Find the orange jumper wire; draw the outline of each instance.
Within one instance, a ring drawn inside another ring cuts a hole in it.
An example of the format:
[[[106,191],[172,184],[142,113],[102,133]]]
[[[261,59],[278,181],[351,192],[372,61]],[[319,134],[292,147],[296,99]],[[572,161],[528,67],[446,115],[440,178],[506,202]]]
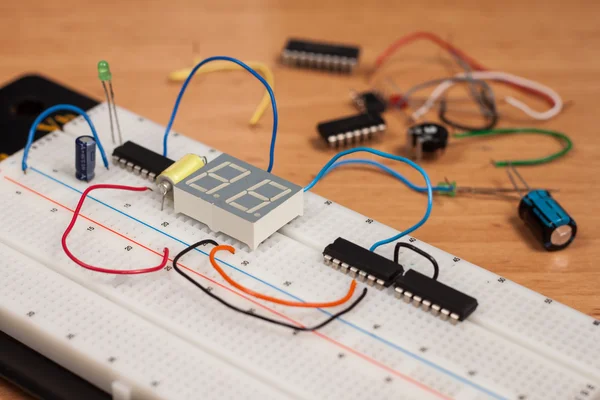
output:
[[[219,265],[215,258],[216,253],[222,250],[226,250],[233,254],[235,253],[235,249],[231,246],[227,245],[218,245],[213,248],[209,254],[209,258],[212,265],[223,278],[230,284],[241,291],[252,296],[278,304],[294,307],[315,308],[324,308],[338,306],[348,301],[354,293],[356,286],[356,281],[352,280],[348,293],[343,298],[329,302],[312,303],[306,302],[301,302],[284,300],[258,293],[239,284],[229,277]]]

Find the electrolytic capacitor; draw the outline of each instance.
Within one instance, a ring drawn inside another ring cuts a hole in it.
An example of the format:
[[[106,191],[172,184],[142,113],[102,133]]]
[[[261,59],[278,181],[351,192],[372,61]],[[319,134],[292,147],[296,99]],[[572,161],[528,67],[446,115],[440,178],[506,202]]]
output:
[[[76,173],[75,175],[77,179],[89,182],[95,177],[95,164],[96,142],[92,136],[81,136],[76,138],[75,143],[75,163]]]
[[[526,195],[522,195],[519,205],[519,215],[535,236],[539,240],[546,250],[551,251],[564,249],[572,242],[576,235],[577,231],[577,226],[574,220],[558,203],[550,194],[547,190],[535,189],[537,190],[530,190],[528,185],[514,167],[510,166],[507,172],[513,185],[519,192],[521,191],[518,187],[510,171],[511,168],[524,185],[527,191]]]
[[[424,154],[436,155],[444,151],[447,145],[449,135],[447,130],[443,125],[432,123],[421,123],[423,124],[414,125],[409,128],[407,134],[407,146],[412,158],[419,160],[423,157]]]

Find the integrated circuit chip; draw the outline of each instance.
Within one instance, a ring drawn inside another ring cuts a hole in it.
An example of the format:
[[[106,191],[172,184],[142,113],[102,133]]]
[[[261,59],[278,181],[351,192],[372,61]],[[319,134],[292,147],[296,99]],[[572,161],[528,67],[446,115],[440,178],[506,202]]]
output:
[[[433,315],[438,315],[445,320],[449,320],[453,323],[464,320],[477,308],[478,304],[476,299],[418,272],[414,270],[408,270],[404,275],[398,278],[394,288],[396,297],[421,308],[426,311],[431,311]]]
[[[112,156],[114,164],[126,169],[134,173],[142,176],[154,181],[158,175],[175,162],[164,156],[128,140],[122,145],[114,149]]]
[[[395,281],[403,272],[403,266],[345,239],[339,237],[333,243],[328,245],[323,252],[325,263],[342,272],[369,284],[375,286],[380,289],[391,286]]]
[[[328,71],[349,73],[353,71],[358,62],[360,51],[360,47],[296,39],[289,39],[281,55],[281,60],[283,64],[297,67],[328,70]]]
[[[379,114],[373,113],[366,113],[318,123],[317,130],[324,141],[328,143],[330,147],[344,146],[358,143],[367,140],[371,140],[376,134],[384,132],[387,127],[385,121]]]
[[[478,305],[477,300],[470,296],[436,280],[437,272],[432,278],[410,269],[405,273],[402,265],[340,237],[324,249],[323,254],[325,264],[379,289],[392,286],[396,297],[432,313],[436,316],[440,316],[443,320],[449,320],[454,324],[465,319],[474,312]]]

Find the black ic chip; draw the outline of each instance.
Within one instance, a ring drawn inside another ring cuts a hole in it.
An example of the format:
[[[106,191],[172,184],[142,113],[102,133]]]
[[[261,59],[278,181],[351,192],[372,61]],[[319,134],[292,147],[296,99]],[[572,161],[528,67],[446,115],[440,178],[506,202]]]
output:
[[[321,42],[293,39],[289,39],[281,55],[281,60],[284,64],[297,67],[328,70],[329,71],[349,73],[353,71],[358,62],[360,52],[360,48],[356,46],[341,45]]]
[[[167,168],[172,165],[174,161],[164,156],[130,141],[128,141],[114,149],[112,156],[114,164],[126,169],[130,171],[154,181],[157,176]]]
[[[441,319],[449,320],[453,323],[464,320],[477,308],[478,304],[476,299],[418,272],[414,270],[408,270],[404,275],[398,278],[395,284],[395,293],[397,298],[402,298],[408,303],[412,302],[415,306],[420,307],[426,311],[430,311],[435,315],[440,315]]]
[[[365,113],[357,115],[342,118],[330,121],[322,122],[317,125],[317,129],[320,135],[329,146],[335,147],[353,144],[372,139],[377,134],[385,131],[386,127],[386,122],[379,114],[373,113]]]
[[[404,269],[401,265],[390,260],[343,238],[339,237],[334,242],[326,247],[323,252],[325,263],[342,272],[350,275],[361,281],[365,281],[370,285],[375,285],[380,289],[392,285],[398,277],[402,275]]]

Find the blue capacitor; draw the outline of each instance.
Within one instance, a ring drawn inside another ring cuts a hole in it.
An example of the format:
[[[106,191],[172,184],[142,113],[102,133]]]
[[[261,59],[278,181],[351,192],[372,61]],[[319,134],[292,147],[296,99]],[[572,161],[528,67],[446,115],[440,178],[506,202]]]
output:
[[[572,242],[576,235],[577,231],[577,225],[573,219],[556,201],[547,190],[532,190],[522,197],[519,206],[519,216],[525,222],[536,237],[543,245],[545,249],[550,251],[559,250],[565,248]]]
[[[75,148],[76,152],[75,157],[76,179],[90,182],[95,176],[95,164],[96,142],[92,136],[81,136],[76,138],[75,143]]]

